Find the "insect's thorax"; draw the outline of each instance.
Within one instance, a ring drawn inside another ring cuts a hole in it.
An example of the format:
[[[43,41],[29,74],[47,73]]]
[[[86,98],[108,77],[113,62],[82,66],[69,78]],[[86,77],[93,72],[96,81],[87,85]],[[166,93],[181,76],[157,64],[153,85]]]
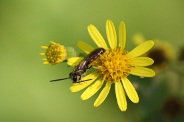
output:
[[[73,72],[81,74],[85,73],[88,67],[88,62],[84,60],[82,61],[77,65],[75,66]]]

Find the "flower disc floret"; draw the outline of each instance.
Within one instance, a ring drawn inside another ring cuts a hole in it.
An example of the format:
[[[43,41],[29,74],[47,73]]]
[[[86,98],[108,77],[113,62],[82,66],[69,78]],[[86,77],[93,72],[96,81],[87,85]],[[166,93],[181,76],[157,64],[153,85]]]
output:
[[[39,54],[44,55],[47,57],[42,60],[44,60],[44,64],[52,64],[50,65],[57,64],[63,62],[66,58],[67,54],[66,50],[64,46],[57,43],[51,41],[51,43],[48,47],[46,46],[41,46],[41,48],[46,49],[46,52],[45,53],[41,53]]]
[[[99,59],[95,62],[94,63],[94,67],[95,65],[97,70],[98,68],[98,74],[99,74],[103,77],[105,77],[105,80],[108,82],[115,83],[113,82],[119,81],[123,78],[127,77],[129,73],[131,66],[129,63],[130,61],[126,56],[126,52],[125,52],[122,54],[121,48],[117,48],[116,50],[110,50],[105,52],[104,54],[100,55]]]

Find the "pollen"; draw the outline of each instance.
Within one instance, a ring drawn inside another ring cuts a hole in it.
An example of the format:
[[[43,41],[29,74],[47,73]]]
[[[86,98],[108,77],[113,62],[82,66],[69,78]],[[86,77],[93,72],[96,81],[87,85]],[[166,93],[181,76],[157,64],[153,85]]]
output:
[[[50,65],[57,64],[63,62],[66,58],[67,54],[66,50],[63,45],[61,45],[52,41],[51,40],[51,44],[47,47],[48,46],[41,46],[41,48],[46,49],[46,52],[44,53],[40,53],[40,55],[44,55],[47,57],[42,60],[44,60],[43,64],[52,64]]]
[[[130,65],[130,61],[127,57],[126,54],[128,53],[124,52],[122,54],[122,52],[121,48],[117,48],[116,50],[107,50],[104,54],[100,55],[99,59],[94,62],[93,66],[96,66],[93,68],[96,68],[98,73],[99,74],[108,82],[115,83],[116,81],[120,81],[121,79],[126,77],[128,76],[132,66]]]

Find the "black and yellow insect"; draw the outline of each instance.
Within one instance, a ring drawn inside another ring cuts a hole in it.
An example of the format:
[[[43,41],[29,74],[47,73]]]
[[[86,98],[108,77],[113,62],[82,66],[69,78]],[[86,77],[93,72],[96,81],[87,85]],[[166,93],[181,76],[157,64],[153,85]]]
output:
[[[89,79],[81,81],[81,75],[85,73],[87,70],[88,69],[92,68],[90,67],[92,66],[88,66],[99,57],[99,55],[103,54],[105,51],[105,49],[103,48],[98,48],[96,49],[91,52],[82,60],[75,66],[73,70],[69,75],[69,77],[65,78],[57,79],[49,81],[51,82],[58,81],[68,79],[70,79],[74,82],[72,83],[76,83],[90,80],[92,79]]]

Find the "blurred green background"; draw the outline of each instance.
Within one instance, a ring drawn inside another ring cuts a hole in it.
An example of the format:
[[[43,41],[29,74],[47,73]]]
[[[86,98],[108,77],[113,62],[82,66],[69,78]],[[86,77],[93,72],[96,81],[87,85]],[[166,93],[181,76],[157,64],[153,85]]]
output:
[[[140,103],[134,104],[127,98],[128,104],[128,108],[126,112],[121,112],[117,105],[113,88],[104,103],[98,108],[93,108],[93,103],[97,95],[86,101],[82,101],[79,95],[83,92],[75,93],[71,93],[69,88],[72,83],[70,80],[54,83],[48,82],[52,79],[69,76],[67,75],[72,69],[65,64],[61,64],[52,66],[42,64],[42,57],[38,53],[45,51],[39,47],[42,45],[49,45],[50,40],[60,43],[66,46],[71,46],[76,48],[76,41],[81,40],[93,45],[94,44],[88,34],[87,29],[87,25],[94,24],[105,37],[105,20],[110,19],[115,23],[116,29],[121,19],[125,22],[127,30],[127,41],[126,50],[130,50],[135,46],[132,42],[132,37],[135,33],[140,32],[148,39],[158,38],[168,41],[173,47],[176,52],[184,43],[183,37],[184,33],[184,0],[154,0],[150,1],[146,0],[100,0],[93,0],[91,1],[81,0],[2,0],[0,2],[0,55],[1,57],[0,64],[0,122],[78,122],[122,122],[163,121],[184,121],[181,115],[173,119],[163,119],[163,115],[161,109],[165,96],[174,95],[167,92],[165,84],[167,77],[159,88],[155,88],[150,86],[153,80],[149,79],[143,79],[137,78],[137,84],[143,84],[143,89],[138,91],[140,98]],[[144,96],[145,92],[149,94]],[[164,72],[163,74],[168,74]]]

